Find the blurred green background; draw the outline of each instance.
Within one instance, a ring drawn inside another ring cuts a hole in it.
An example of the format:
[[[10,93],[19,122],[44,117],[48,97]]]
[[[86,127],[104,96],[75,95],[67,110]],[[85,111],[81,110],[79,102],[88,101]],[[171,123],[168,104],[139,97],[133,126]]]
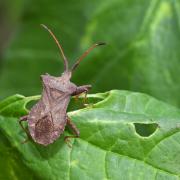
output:
[[[169,103],[180,107],[180,0],[77,0],[54,0],[50,1],[46,0],[1,0],[0,5],[0,100],[15,93],[26,95],[33,95],[40,94],[41,90],[41,84],[39,76],[47,72],[52,75],[57,76],[61,74],[63,70],[63,65],[62,60],[59,56],[58,49],[52,39],[46,31],[40,27],[41,22],[45,24],[56,34],[62,45],[71,65],[87,48],[95,42],[102,41],[106,42],[107,46],[97,48],[83,61],[73,75],[72,81],[78,85],[87,84],[92,84],[93,87],[91,93],[102,92],[113,89],[123,89],[147,93],[157,98]]]

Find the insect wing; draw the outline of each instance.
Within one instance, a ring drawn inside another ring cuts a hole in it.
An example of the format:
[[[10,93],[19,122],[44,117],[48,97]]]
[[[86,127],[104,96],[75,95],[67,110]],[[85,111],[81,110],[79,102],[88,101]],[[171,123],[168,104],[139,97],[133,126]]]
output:
[[[43,92],[42,97],[40,100],[31,110],[28,121],[29,123],[29,130],[31,135],[34,140],[40,144],[42,144],[46,145],[51,143],[58,138],[63,131],[66,124],[66,110],[70,100],[70,96],[65,93],[56,90],[52,90],[49,92],[51,92],[50,96],[48,96],[46,91]]]

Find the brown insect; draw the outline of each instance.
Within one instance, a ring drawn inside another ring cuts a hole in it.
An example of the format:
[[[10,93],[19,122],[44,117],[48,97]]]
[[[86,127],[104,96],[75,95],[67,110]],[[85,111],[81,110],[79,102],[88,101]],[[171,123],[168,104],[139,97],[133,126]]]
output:
[[[76,96],[82,93],[87,93],[91,86],[91,85],[76,86],[74,83],[70,82],[71,77],[73,71],[77,68],[79,64],[83,59],[83,58],[87,56],[91,50],[100,45],[104,45],[106,43],[97,43],[93,45],[88,49],[82,55],[76,62],[70,70],[68,67],[68,62],[66,57],[64,54],[62,47],[55,36],[52,31],[42,24],[43,27],[48,31],[55,41],[58,46],[64,62],[64,71],[60,77],[55,77],[48,74],[41,75],[43,87],[42,95],[40,100],[33,106],[28,115],[21,117],[19,122],[21,126],[28,136],[30,135],[35,142],[46,146],[47,145],[53,143],[64,131],[66,124],[70,127],[75,135],[71,136],[65,136],[65,141],[68,142],[70,138],[75,138],[79,137],[80,133],[75,124],[71,121],[66,112],[71,96]],[[28,121],[29,133],[22,124],[23,121]]]

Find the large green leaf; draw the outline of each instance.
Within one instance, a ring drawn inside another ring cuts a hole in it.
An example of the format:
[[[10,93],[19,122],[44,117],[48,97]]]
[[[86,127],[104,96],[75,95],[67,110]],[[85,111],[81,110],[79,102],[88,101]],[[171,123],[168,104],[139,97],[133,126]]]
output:
[[[57,140],[54,144],[44,147],[31,141],[25,144],[21,144],[25,137],[25,133],[19,127],[17,117],[26,113],[25,105],[32,100],[37,100],[38,96],[30,97],[25,97],[18,95],[12,96],[0,103],[0,152],[1,150],[0,163],[1,170],[0,179],[4,179],[8,173],[9,179],[22,179],[26,177],[40,179],[105,179],[127,179],[137,179],[142,180],[147,179],[151,180],[156,179],[179,179],[180,173],[180,110],[172,106],[168,105],[145,94],[114,90],[109,92],[97,94],[89,95],[89,98],[98,100],[97,103],[84,109],[70,112],[68,114],[76,124],[80,130],[81,134],[79,139],[72,140],[72,148],[68,147],[63,140],[64,135]],[[66,130],[65,134],[69,133]]]
[[[44,23],[50,26],[62,43],[66,54],[70,57],[70,63],[74,59],[93,43],[97,41],[104,41],[108,43],[107,47],[94,50],[87,60],[85,60],[73,75],[74,82],[81,84],[85,84],[89,83],[93,85],[93,92],[110,90],[115,88],[120,89],[127,89],[136,91],[145,92],[175,105],[180,105],[180,80],[179,76],[180,58],[180,53],[179,49],[180,45],[180,35],[179,31],[180,17],[180,4],[178,0],[154,0],[150,1],[144,0],[96,0],[92,1],[82,0],[78,1],[78,3],[74,0],[55,0],[51,2],[42,0],[37,1],[36,0],[26,1],[24,13],[22,20],[22,24],[11,48],[7,54],[3,70],[0,79],[1,82],[0,93],[2,97],[18,92],[27,95],[35,94],[40,92],[40,88],[39,75],[48,72],[55,75],[59,75],[62,70],[62,63],[59,58],[57,49],[54,43],[47,33],[42,30],[39,26],[40,23]]]

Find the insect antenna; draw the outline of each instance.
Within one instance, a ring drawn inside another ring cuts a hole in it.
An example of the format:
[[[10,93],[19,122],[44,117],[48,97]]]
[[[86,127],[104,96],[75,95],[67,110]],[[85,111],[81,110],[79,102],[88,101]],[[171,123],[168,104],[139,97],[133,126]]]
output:
[[[96,47],[101,45],[105,45],[107,43],[101,42],[93,44],[89,49],[88,49],[83,53],[73,66],[72,65],[71,71],[74,71],[83,59]]]
[[[59,42],[58,41],[56,37],[53,33],[46,25],[42,24],[40,25],[47,30],[53,38],[55,41],[58,47],[59,47],[60,53],[62,56],[64,63],[64,68],[66,72],[68,69],[68,62],[66,57],[63,51],[63,49]]]

